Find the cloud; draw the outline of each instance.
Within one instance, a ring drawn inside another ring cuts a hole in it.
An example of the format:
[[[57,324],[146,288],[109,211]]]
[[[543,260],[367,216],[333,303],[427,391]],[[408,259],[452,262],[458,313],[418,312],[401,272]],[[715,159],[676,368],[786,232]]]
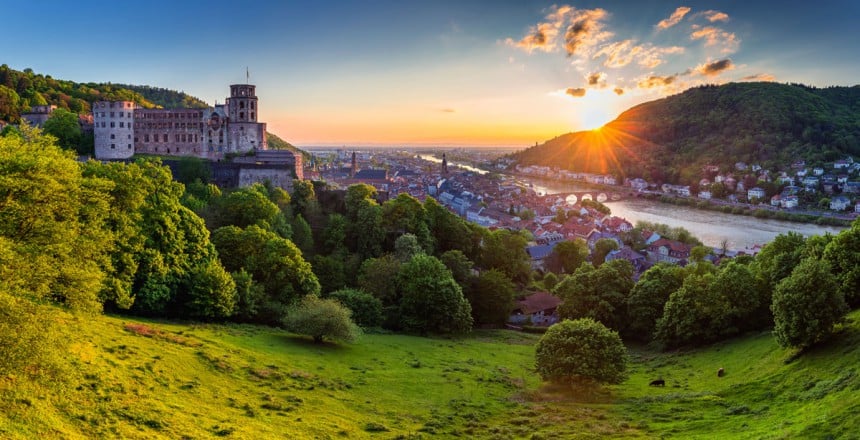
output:
[[[709,10],[702,13],[708,21],[713,23],[714,22],[721,21],[726,22],[730,20],[728,14],[719,11],[713,10]]]
[[[620,96],[624,94],[624,89],[619,87],[617,87],[613,89],[613,91],[615,94]]]
[[[607,11],[600,8],[588,10],[573,10],[570,14],[570,23],[565,32],[564,37],[564,47],[568,56],[589,54],[597,44],[612,37],[614,34],[604,30],[605,25],[604,21],[609,15]]]
[[[602,72],[595,72],[590,74],[586,77],[588,85],[590,86],[605,87],[606,85],[605,83],[607,75]]]
[[[455,113],[456,111],[455,109],[451,108],[443,108],[438,111],[445,113]]]
[[[586,89],[584,88],[567,88],[565,92],[566,94],[571,96],[574,97],[584,97],[586,93]]]
[[[528,34],[520,40],[516,42],[509,38],[505,41],[508,44],[524,50],[530,53],[534,50],[540,50],[546,52],[550,52],[554,50],[556,46],[554,41],[558,33],[558,28],[554,27],[552,23],[539,23],[538,25],[531,27]]]
[[[705,39],[705,46],[715,46],[719,45],[723,46],[721,51],[724,53],[730,53],[736,51],[740,42],[734,33],[728,32],[716,27],[710,26],[703,27],[698,25],[693,25],[692,27],[693,31],[690,36],[691,40]]]
[[[620,68],[626,66],[634,61],[641,66],[647,68],[652,69],[658,66],[664,62],[663,55],[684,53],[685,49],[679,46],[661,47],[656,47],[648,43],[640,45],[635,40],[630,39],[621,41],[610,43],[603,46],[594,54],[593,59],[601,57],[605,57],[603,65],[612,68]]]
[[[757,81],[772,82],[776,80],[776,78],[774,75],[765,73],[761,73],[747,76],[741,78],[741,81]]]
[[[668,86],[675,82],[678,78],[678,74],[667,76],[650,76],[638,82],[638,87],[642,89],[646,89],[664,87]]]
[[[658,30],[668,29],[678,23],[683,19],[686,14],[690,12],[691,8],[685,6],[681,6],[676,9],[670,16],[669,18],[661,20],[656,26]]]
[[[735,67],[731,59],[726,58],[721,60],[702,64],[696,67],[694,71],[702,75],[707,76],[715,76],[725,71],[733,69]]]

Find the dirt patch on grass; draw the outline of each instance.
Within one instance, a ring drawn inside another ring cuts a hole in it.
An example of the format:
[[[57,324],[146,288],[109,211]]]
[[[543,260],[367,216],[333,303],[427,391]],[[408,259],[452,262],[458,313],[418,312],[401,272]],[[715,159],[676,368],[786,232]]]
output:
[[[198,347],[203,345],[202,343],[183,336],[171,333],[144,324],[136,323],[131,324],[126,324],[124,327],[125,330],[136,335],[162,340],[180,345],[191,347]]]

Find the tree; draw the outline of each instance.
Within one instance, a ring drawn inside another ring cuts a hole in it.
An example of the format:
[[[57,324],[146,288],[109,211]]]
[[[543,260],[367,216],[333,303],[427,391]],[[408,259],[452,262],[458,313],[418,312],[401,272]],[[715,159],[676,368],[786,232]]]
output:
[[[260,308],[265,301],[265,293],[263,289],[259,284],[255,283],[251,275],[242,268],[237,272],[231,273],[236,289],[236,304],[234,308],[234,319],[245,322],[253,322],[260,310]]]
[[[845,300],[853,308],[860,307],[860,220],[855,220],[850,228],[842,231],[827,244],[823,253],[823,258],[830,264]]]
[[[307,212],[316,201],[316,197],[312,181],[293,179],[293,191],[290,203],[294,215],[307,215]]]
[[[0,83],[0,120],[11,121],[17,121],[19,117],[20,97],[15,90]]]
[[[296,214],[291,222],[292,236],[292,240],[304,255],[308,255],[314,250],[314,243],[311,229],[308,223],[301,214]]]
[[[551,326],[538,342],[536,349],[536,369],[544,380],[569,384],[594,382],[615,384],[620,383],[626,378],[626,350],[617,332],[610,330],[600,323],[588,318],[572,320],[566,320]]]
[[[386,234],[389,247],[399,237],[406,233],[414,234],[420,245],[427,253],[432,254],[434,248],[427,223],[426,214],[423,205],[416,199],[407,193],[401,193],[396,198],[389,200],[382,205],[382,225]]]
[[[345,288],[347,283],[346,282],[344,263],[337,255],[315,255],[311,260],[312,269],[320,284],[322,293],[326,293]]]
[[[563,241],[555,246],[550,254],[547,258],[545,264],[547,269],[556,273],[564,273],[571,274],[575,272],[587,258],[588,254],[588,248],[586,242],[580,238],[570,241]]]
[[[505,273],[515,282],[524,283],[528,280],[530,273],[530,259],[525,250],[527,242],[523,236],[512,232],[506,229],[500,229],[495,231],[487,231],[483,244],[481,266],[485,269],[497,269]]]
[[[472,307],[472,313],[475,323],[502,326],[508,319],[513,308],[513,301],[515,293],[515,287],[512,281],[503,272],[492,269],[481,273],[475,280],[473,286],[469,289],[467,298]]]
[[[56,108],[52,113],[45,123],[43,129],[45,133],[54,136],[58,139],[58,144],[63,148],[71,150],[77,150],[81,145],[82,135],[78,119],[78,115],[62,108]],[[78,152],[84,154],[89,152]]]
[[[605,261],[606,256],[611,252],[618,249],[618,244],[615,240],[606,238],[602,238],[595,241],[594,251],[592,255],[592,261],[595,267],[600,267]]]
[[[465,290],[470,283],[473,276],[472,273],[474,263],[466,257],[464,253],[459,250],[449,250],[440,255],[439,259],[451,272],[456,282]]]
[[[755,269],[770,291],[783,279],[789,276],[796,265],[800,262],[805,245],[806,239],[800,234],[793,232],[789,232],[786,234],[780,234],[772,241],[766,245],[756,257],[755,262]]]
[[[414,256],[420,253],[424,253],[424,251],[420,245],[416,236],[410,233],[405,233],[396,239],[394,243],[394,256],[402,263],[408,262]]]
[[[337,300],[352,311],[352,318],[356,324],[363,328],[369,328],[381,326],[383,320],[382,305],[379,299],[368,293],[357,289],[342,289],[330,293],[329,298]]]
[[[211,178],[211,170],[210,163],[206,160],[191,156],[184,156],[179,159],[177,167],[177,171],[175,176],[178,181],[186,185],[196,182],[204,184],[208,184]]]
[[[218,199],[213,208],[214,213],[210,226],[212,230],[231,225],[241,228],[245,228],[251,225],[257,225],[265,229],[278,233],[281,237],[290,238],[292,234],[291,228],[282,212],[276,204],[270,200],[268,190],[262,185],[258,183],[251,186],[237,189]]]
[[[213,232],[212,241],[217,249],[224,267],[229,271],[236,272],[245,269],[265,292],[264,301],[260,305],[256,322],[275,323],[283,316],[284,309],[299,298],[309,295],[318,295],[320,291],[320,284],[309,263],[303,259],[301,252],[292,242],[258,226],[253,225],[243,230],[235,226],[222,227]]]
[[[715,341],[735,332],[731,331],[731,305],[727,298],[723,297],[713,286],[715,278],[713,274],[707,273],[703,275],[692,274],[688,276],[681,287],[671,294],[665,306],[663,315],[656,324],[655,339],[659,341],[667,348],[673,348],[686,345],[696,346]]]
[[[772,318],[769,309],[768,298],[762,291],[762,287],[749,266],[733,259],[720,266],[712,286],[717,295],[726,299],[729,305],[728,316],[730,323],[729,333],[741,332],[768,327],[772,324]]]
[[[311,336],[316,344],[322,343],[327,338],[338,341],[353,342],[360,334],[360,329],[351,319],[351,311],[336,300],[330,299],[321,299],[313,295],[304,298],[298,305],[291,307],[282,321],[283,326],[290,332]]]
[[[233,313],[237,300],[236,284],[230,274],[226,272],[216,258],[195,266],[190,272],[186,288],[187,298],[184,305],[189,317],[208,319],[229,317]]]
[[[399,294],[397,288],[397,281],[401,266],[401,262],[392,256],[388,254],[381,257],[368,259],[362,262],[358,278],[358,285],[361,290],[368,292],[379,298],[384,306],[388,306],[395,305],[399,299]]]
[[[613,260],[596,269],[590,264],[582,265],[573,275],[566,277],[556,288],[554,292],[565,301],[558,307],[558,314],[563,319],[592,318],[613,329],[620,330],[626,322],[626,305],[628,296],[634,284],[632,280],[633,268],[627,260]]]
[[[807,257],[797,265],[790,275],[778,284],[773,294],[772,310],[774,317],[774,334],[779,344],[784,347],[792,347],[807,348],[828,337],[832,332],[835,325],[848,310],[841,292],[827,262]]]
[[[419,333],[423,335],[429,333],[466,333],[472,328],[471,306],[464,297],[461,288],[454,280],[449,270],[436,258],[425,254],[417,254],[407,263],[403,264],[398,275],[398,281],[401,293],[400,308],[400,318],[402,326],[405,330]]]
[[[665,305],[672,293],[681,287],[684,279],[684,272],[680,267],[666,263],[659,263],[643,273],[632,289],[627,302],[628,325],[626,334],[642,341],[650,340],[652,336],[658,319],[662,316]]]

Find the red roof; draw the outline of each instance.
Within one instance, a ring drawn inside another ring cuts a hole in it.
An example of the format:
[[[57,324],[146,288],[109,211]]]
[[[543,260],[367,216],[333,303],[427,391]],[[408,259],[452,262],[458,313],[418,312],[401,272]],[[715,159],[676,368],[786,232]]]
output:
[[[528,296],[518,302],[519,308],[523,314],[532,314],[537,312],[556,308],[562,301],[561,299],[546,292],[539,292]]]

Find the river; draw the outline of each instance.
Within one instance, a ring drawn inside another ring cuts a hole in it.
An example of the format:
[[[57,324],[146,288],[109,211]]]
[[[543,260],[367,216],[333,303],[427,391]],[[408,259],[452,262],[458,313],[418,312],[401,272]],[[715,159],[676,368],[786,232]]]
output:
[[[469,165],[456,162],[452,162],[448,161],[449,166],[454,166],[465,169],[469,171],[474,172],[478,174],[487,174],[488,171],[481,169],[473,167]],[[418,154],[418,157],[424,160],[436,163],[442,163],[442,159],[438,158],[433,155],[429,154]]]
[[[828,233],[836,234],[844,228],[757,218],[749,216],[735,215],[686,207],[639,199],[626,199],[619,201],[608,201],[603,203],[612,210],[612,214],[626,219],[635,225],[639,221],[662,223],[674,227],[680,226],[688,230],[707,246],[720,247],[724,239],[728,244],[728,248],[738,250],[758,244],[765,244],[778,235],[793,231],[807,236]],[[529,179],[536,191],[550,194],[592,190],[575,184],[548,180]]]

